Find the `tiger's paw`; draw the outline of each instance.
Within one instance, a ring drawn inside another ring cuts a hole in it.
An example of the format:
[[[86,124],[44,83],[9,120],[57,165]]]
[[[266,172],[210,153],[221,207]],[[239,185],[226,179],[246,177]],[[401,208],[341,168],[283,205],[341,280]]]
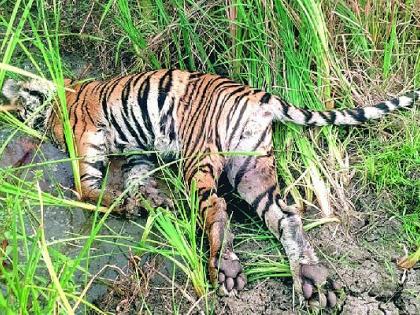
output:
[[[147,184],[148,185],[143,185],[139,187],[139,189],[138,193],[142,196],[144,197],[146,203],[147,202],[152,208],[163,207],[174,208],[174,204],[171,198],[170,198],[163,192],[159,189],[157,182],[153,180],[149,180]]]
[[[234,252],[228,250],[222,255],[218,258],[213,259],[212,263],[209,267],[210,275],[214,284],[218,285],[218,294],[222,296],[231,296],[242,290],[245,286],[247,281],[246,275],[243,273],[243,269],[238,257]]]
[[[140,200],[136,198],[128,197],[126,197],[123,202],[119,207],[119,213],[126,217],[127,218],[131,218],[141,216],[143,216],[144,212],[145,212]]]
[[[344,292],[340,284],[329,277],[327,268],[320,264],[301,264],[299,273],[301,285],[302,293],[305,300],[308,301],[309,307],[315,310],[330,308],[334,308],[339,304],[339,300],[343,296]]]

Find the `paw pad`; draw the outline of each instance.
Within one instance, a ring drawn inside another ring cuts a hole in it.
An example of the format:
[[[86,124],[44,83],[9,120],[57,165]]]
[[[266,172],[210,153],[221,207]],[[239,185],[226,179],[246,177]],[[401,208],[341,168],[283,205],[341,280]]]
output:
[[[237,292],[243,290],[246,284],[247,280],[242,267],[236,254],[230,251],[226,251],[219,259],[215,259],[213,266],[210,266],[210,274],[218,275],[216,281],[219,286],[218,294],[223,296],[226,295],[233,295]]]
[[[300,270],[300,274],[302,285],[302,292],[305,299],[312,308],[324,308],[328,307],[333,308],[337,305],[338,300],[337,293],[342,289],[340,284],[329,278],[327,269],[323,266],[319,264],[302,264]]]

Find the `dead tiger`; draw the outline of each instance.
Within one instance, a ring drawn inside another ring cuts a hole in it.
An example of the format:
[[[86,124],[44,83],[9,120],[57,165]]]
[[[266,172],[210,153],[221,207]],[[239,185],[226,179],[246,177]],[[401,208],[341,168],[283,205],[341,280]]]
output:
[[[66,92],[68,112],[78,153],[82,158],[80,165],[83,198],[96,202],[101,192],[102,182],[109,154],[138,150],[155,150],[167,155],[184,158],[183,172],[188,185],[195,181],[200,200],[200,211],[210,243],[209,272],[212,283],[219,286],[220,293],[231,294],[244,289],[246,278],[238,257],[233,251],[232,236],[227,225],[228,217],[225,200],[217,195],[217,182],[222,171],[226,171],[229,180],[242,198],[252,206],[271,232],[280,240],[289,258],[295,289],[308,300],[317,298],[322,306],[334,307],[336,302],[333,285],[326,285],[320,292],[317,288],[329,281],[327,271],[320,263],[303,230],[301,219],[293,206],[286,205],[280,194],[273,151],[272,134],[272,121],[279,121],[312,126],[335,125],[356,125],[371,119],[376,119],[396,109],[411,106],[420,95],[418,91],[370,107],[315,112],[294,107],[278,97],[264,91],[256,90],[221,76],[176,70],[159,70],[118,77],[107,81],[93,81],[79,84],[70,80],[64,82],[76,92]],[[18,115],[32,127],[48,134],[56,144],[65,149],[62,123],[56,105],[41,106],[54,94],[54,88],[40,81],[18,82],[7,80],[3,88],[3,93],[18,110]],[[148,154],[135,154],[128,157],[122,169],[126,187],[130,187],[129,196],[119,207],[119,211],[136,207],[139,195],[149,198],[155,206],[172,205],[171,201],[156,188],[154,179],[146,175],[155,167]],[[103,205],[109,206],[122,192],[106,190],[102,198]],[[243,156],[220,154],[221,152],[259,152],[256,156]]]

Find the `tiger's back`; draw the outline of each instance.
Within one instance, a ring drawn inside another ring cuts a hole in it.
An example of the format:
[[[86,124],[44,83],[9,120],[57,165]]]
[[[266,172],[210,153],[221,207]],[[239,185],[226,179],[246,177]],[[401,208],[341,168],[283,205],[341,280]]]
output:
[[[397,108],[409,106],[419,95],[418,91],[413,93],[410,98],[405,96],[373,106],[351,110],[335,110],[323,112],[313,112],[291,106],[282,100],[270,94],[235,82],[222,76],[177,70],[158,70],[137,74],[117,77],[107,81],[95,81],[73,85],[69,79],[65,83],[74,89],[75,93],[67,92],[67,103],[71,125],[76,138],[80,138],[85,132],[98,128],[104,130],[107,140],[108,152],[113,153],[134,149],[159,151],[163,154],[172,153],[184,153],[187,157],[203,151],[224,152],[233,150],[237,147],[248,119],[259,109],[263,117],[311,125],[338,124],[357,124],[373,118],[377,118]],[[53,127],[55,137],[59,143],[65,143],[60,129],[61,123],[58,115],[52,115],[48,125]]]
[[[159,70],[115,78],[108,81],[94,81],[73,85],[71,80],[66,82],[75,92],[67,92],[67,103],[70,121],[76,139],[81,139],[84,133],[98,129],[103,130],[103,136],[107,139],[106,144],[108,153],[113,153],[131,150],[156,150],[163,154],[172,153],[182,153],[189,157],[202,151],[219,152],[233,150],[238,142],[245,123],[267,93],[252,89],[221,76],[176,70]],[[48,125],[53,126],[54,136],[60,144],[64,144],[60,118],[53,114]]]

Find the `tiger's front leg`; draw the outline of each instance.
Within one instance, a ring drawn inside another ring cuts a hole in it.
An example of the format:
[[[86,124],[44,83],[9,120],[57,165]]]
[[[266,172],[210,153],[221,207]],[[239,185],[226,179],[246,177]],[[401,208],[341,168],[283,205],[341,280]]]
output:
[[[230,231],[228,224],[228,217],[227,208],[225,200],[217,195],[217,179],[220,175],[222,171],[222,158],[213,156],[205,158],[201,163],[199,168],[193,174],[189,182],[195,181],[200,202],[199,207],[200,214],[203,220],[206,233],[208,237],[210,249],[210,254],[208,262],[209,274],[211,282],[214,286],[219,286],[219,295],[231,295],[243,289],[246,283],[246,278],[241,265],[237,256],[233,250],[233,235]]]
[[[80,162],[81,185],[82,193],[82,199],[96,203],[100,200],[102,205],[107,207],[111,206],[122,193],[121,191],[110,189],[106,187],[102,189],[103,180],[108,162],[105,138],[102,132],[98,131],[85,131],[80,137],[76,136],[79,140],[77,143],[77,149],[79,156],[84,157]],[[123,212],[125,207],[132,201],[128,200],[125,200],[113,209],[114,212],[121,213]]]
[[[155,166],[148,156],[144,155],[130,155],[122,168],[124,175],[124,187],[128,190],[128,194],[130,198],[138,203],[138,207],[141,207],[142,201],[149,203],[150,206],[155,207],[166,207],[173,208],[174,206],[172,199],[167,196],[161,189],[159,189],[157,181],[152,177],[152,172]],[[129,212],[135,213],[139,210],[134,208],[126,210]]]

